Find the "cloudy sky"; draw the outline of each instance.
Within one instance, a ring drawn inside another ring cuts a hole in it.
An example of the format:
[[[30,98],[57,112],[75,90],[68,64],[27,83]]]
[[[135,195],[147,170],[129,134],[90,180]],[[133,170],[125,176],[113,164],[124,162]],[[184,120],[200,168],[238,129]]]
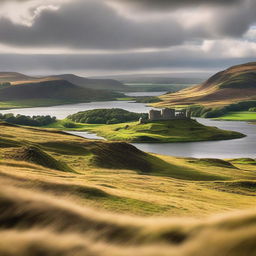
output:
[[[212,72],[232,65],[256,60],[256,0],[97,0],[0,0],[0,71],[17,71],[32,74],[75,73],[82,75],[94,75],[147,73]]]

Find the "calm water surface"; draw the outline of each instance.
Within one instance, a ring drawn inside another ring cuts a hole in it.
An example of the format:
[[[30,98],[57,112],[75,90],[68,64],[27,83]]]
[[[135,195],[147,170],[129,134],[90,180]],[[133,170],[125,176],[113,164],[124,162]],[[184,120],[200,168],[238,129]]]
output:
[[[137,144],[133,144],[138,148],[144,151],[149,152],[167,155],[186,157],[209,158],[238,158],[245,157],[256,158],[256,125],[253,125],[246,122],[228,121],[216,121],[205,119],[196,119],[201,123],[205,125],[217,127],[223,129],[237,131],[247,135],[247,137],[239,139],[219,141],[194,142],[158,144]]]
[[[126,93],[125,91],[125,95],[131,97],[137,97],[141,96],[139,97],[152,96],[159,96],[164,94],[168,92],[166,91],[162,91],[158,92],[136,92]]]
[[[167,143],[153,143],[155,144],[147,143],[138,143],[132,144],[144,151],[160,154],[185,157],[195,157],[218,158],[234,158],[247,157],[256,158],[256,125],[253,125],[246,122],[228,121],[217,121],[205,119],[198,119],[199,122],[209,126],[215,126],[222,129],[237,131],[247,135],[247,137],[239,139],[222,141],[199,142]],[[146,112],[151,108],[141,103],[134,103],[127,101],[108,101],[106,102],[97,102],[74,104],[58,106],[18,109],[0,111],[0,113],[10,113],[28,115],[32,116],[35,115],[48,115],[55,116],[59,119],[63,119],[69,115],[82,111],[103,108],[121,108],[129,111],[143,113],[141,112]],[[72,132],[73,134],[87,138],[96,139],[103,139],[94,134],[90,134],[86,132]]]
[[[78,136],[90,139],[97,140],[106,140],[106,139],[97,135],[93,133],[86,132],[74,131],[66,131],[66,133],[67,133]]]
[[[0,111],[0,113],[9,113],[26,115],[30,116],[37,115],[49,115],[57,117],[57,119],[63,119],[67,117],[68,115],[76,113],[80,111],[84,111],[88,110],[106,108],[121,108],[132,112],[136,112],[140,113],[147,112],[152,107],[148,107],[141,103],[135,103],[131,101],[102,101],[100,102],[95,102],[85,103],[73,104],[63,105],[48,107],[44,107],[28,108],[18,109],[4,110]]]

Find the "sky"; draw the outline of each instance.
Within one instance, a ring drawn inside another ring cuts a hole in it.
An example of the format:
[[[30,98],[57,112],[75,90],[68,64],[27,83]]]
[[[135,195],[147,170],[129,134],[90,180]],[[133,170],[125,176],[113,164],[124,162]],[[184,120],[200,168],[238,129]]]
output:
[[[256,60],[256,0],[96,0],[0,0],[0,71],[15,71],[33,75],[39,75],[69,73],[74,73],[85,76],[92,76],[122,74],[156,74],[171,73],[211,73],[231,66]]]

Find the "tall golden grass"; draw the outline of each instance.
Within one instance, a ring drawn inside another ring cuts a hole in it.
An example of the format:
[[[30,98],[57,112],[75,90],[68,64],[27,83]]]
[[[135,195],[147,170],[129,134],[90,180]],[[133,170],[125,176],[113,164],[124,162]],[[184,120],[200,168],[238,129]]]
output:
[[[144,256],[159,255],[190,256],[194,255],[201,256],[213,256],[222,255],[229,256],[256,255],[256,210],[220,215],[201,220],[189,218],[142,218],[106,213],[86,207],[81,207],[70,201],[27,189],[15,187],[11,183],[6,185],[0,184],[0,255],[14,256],[45,255],[81,256],[86,255],[112,256],[119,255],[129,256],[140,255]]]
[[[255,164],[232,163],[226,166],[229,162],[218,161],[219,167],[214,160],[203,165],[202,160],[177,158],[164,156],[154,156],[154,161],[158,158],[168,164],[167,176],[155,176],[132,170],[133,165],[124,165],[128,169],[101,168],[93,164],[90,158],[103,156],[119,167],[123,160],[118,151],[120,145],[111,143],[95,142],[55,132],[24,128],[2,124],[0,140],[0,173],[0,256],[158,256],[247,256],[256,255],[256,209],[201,218],[177,217],[137,217],[146,215],[185,216],[205,216],[216,212],[255,207]],[[70,166],[75,171],[63,171],[37,161],[41,154],[36,154],[36,159],[20,157],[19,147],[26,145],[36,146],[52,158],[46,157],[47,161],[53,158]],[[185,176],[195,172],[217,175],[216,179],[208,181],[186,180]],[[185,169],[185,173],[177,179],[168,174],[175,172],[181,175]],[[130,146],[121,145],[122,152],[127,152]],[[146,154],[135,151],[134,155],[145,157]]]

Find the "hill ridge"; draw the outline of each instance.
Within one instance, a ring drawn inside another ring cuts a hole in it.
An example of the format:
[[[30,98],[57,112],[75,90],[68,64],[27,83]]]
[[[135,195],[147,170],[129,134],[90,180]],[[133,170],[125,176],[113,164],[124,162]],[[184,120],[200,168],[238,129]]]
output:
[[[182,90],[176,93],[167,94],[162,96],[161,98],[163,102],[156,103],[155,106],[160,107],[171,105],[187,105],[198,104],[206,106],[218,106],[227,105],[241,101],[256,100],[256,62],[251,62],[230,67],[227,69],[219,72],[215,74],[203,83],[188,89]]]
[[[22,73],[16,72],[0,72],[0,82],[9,82],[15,85],[19,84],[23,84],[24,82],[31,83],[36,83],[44,81],[61,80],[65,80],[71,83],[85,88],[94,89],[117,90],[122,91],[123,89],[124,91],[126,86],[122,83],[114,79],[102,79],[82,77],[72,73],[53,75],[42,76],[42,77],[29,76]]]

